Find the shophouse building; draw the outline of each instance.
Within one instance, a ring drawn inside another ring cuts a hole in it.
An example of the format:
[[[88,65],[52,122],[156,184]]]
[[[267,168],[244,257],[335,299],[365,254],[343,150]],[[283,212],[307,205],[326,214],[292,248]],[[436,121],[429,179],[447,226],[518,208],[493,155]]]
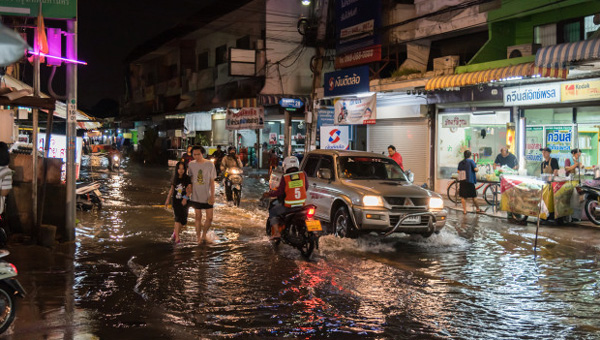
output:
[[[147,128],[140,125],[160,125],[162,137],[168,137],[174,146],[183,146],[186,141],[211,145],[232,145],[250,150],[248,160],[255,164],[255,145],[278,146],[290,145],[303,150],[305,133],[304,116],[309,105],[312,81],[309,63],[315,49],[307,46],[297,28],[298,20],[306,15],[311,8],[298,1],[274,0],[252,0],[237,6],[227,2],[215,3],[183,22],[173,30],[167,31],[135,49],[128,59],[128,89],[121,113],[131,121],[146,121],[137,123],[140,131]]]

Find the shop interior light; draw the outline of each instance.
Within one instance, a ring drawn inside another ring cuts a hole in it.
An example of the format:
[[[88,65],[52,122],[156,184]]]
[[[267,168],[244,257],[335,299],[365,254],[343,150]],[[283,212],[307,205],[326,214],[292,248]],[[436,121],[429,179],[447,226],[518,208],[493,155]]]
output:
[[[473,111],[472,114],[475,115],[491,115],[495,114],[495,111]]]
[[[39,52],[28,50],[28,53],[32,55],[36,55],[52,59],[55,59],[71,63],[86,65],[87,65],[87,62],[73,59],[64,58],[50,55]]]
[[[309,6],[311,2],[310,0],[303,0],[301,1],[302,5],[307,6]]]

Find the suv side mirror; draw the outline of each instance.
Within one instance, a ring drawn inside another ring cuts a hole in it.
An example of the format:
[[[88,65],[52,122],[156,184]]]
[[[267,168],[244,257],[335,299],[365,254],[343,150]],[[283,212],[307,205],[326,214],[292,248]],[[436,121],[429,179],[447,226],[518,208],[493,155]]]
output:
[[[409,182],[413,183],[414,181],[414,173],[411,172],[411,170],[408,170],[406,173],[406,174],[408,178]]]
[[[331,170],[327,168],[322,168],[318,170],[318,176],[323,179],[327,180],[331,180],[332,174],[331,175]]]

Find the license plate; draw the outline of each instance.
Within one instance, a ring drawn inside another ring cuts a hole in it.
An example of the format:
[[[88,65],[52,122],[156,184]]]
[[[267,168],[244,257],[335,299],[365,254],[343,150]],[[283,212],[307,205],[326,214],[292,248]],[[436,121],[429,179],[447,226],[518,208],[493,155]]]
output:
[[[318,220],[307,220],[306,223],[307,230],[311,232],[314,231],[322,231],[321,222]]]
[[[421,222],[421,216],[411,216],[403,220],[402,224],[420,224]]]

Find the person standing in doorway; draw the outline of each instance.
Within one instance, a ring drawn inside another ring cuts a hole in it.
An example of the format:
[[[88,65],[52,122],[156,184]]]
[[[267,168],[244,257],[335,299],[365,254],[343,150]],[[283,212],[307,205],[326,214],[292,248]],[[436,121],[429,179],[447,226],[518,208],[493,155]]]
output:
[[[404,172],[403,164],[403,160],[401,155],[396,150],[395,146],[393,145],[389,145],[388,147],[388,151],[389,157],[393,159],[401,168]]]
[[[187,205],[189,197],[186,195],[186,191],[191,182],[191,180],[187,173],[187,168],[185,162],[181,161],[176,164],[175,172],[165,204],[166,207],[172,197],[172,204],[174,216],[174,231],[172,235],[171,240],[176,243],[180,243],[180,239],[179,235],[181,228],[187,224],[189,206]]]
[[[216,172],[214,164],[203,157],[205,150],[203,146],[194,146],[192,150],[194,161],[191,161],[188,166],[188,174],[191,178],[191,183],[187,188],[186,192],[191,194],[189,205],[195,210],[195,225],[197,236],[198,243],[207,241],[207,233],[211,226],[213,218],[213,207],[215,199],[215,187],[214,180],[216,177]],[[206,211],[206,219],[202,224],[203,211]]]
[[[471,198],[474,205],[478,214],[483,212],[479,207],[476,200],[477,192],[475,187],[476,181],[476,173],[478,170],[476,163],[470,158],[472,154],[470,150],[465,150],[463,156],[464,154],[464,159],[458,164],[459,178],[460,182],[459,193],[463,209],[463,214],[467,214],[466,203],[466,199]]]

